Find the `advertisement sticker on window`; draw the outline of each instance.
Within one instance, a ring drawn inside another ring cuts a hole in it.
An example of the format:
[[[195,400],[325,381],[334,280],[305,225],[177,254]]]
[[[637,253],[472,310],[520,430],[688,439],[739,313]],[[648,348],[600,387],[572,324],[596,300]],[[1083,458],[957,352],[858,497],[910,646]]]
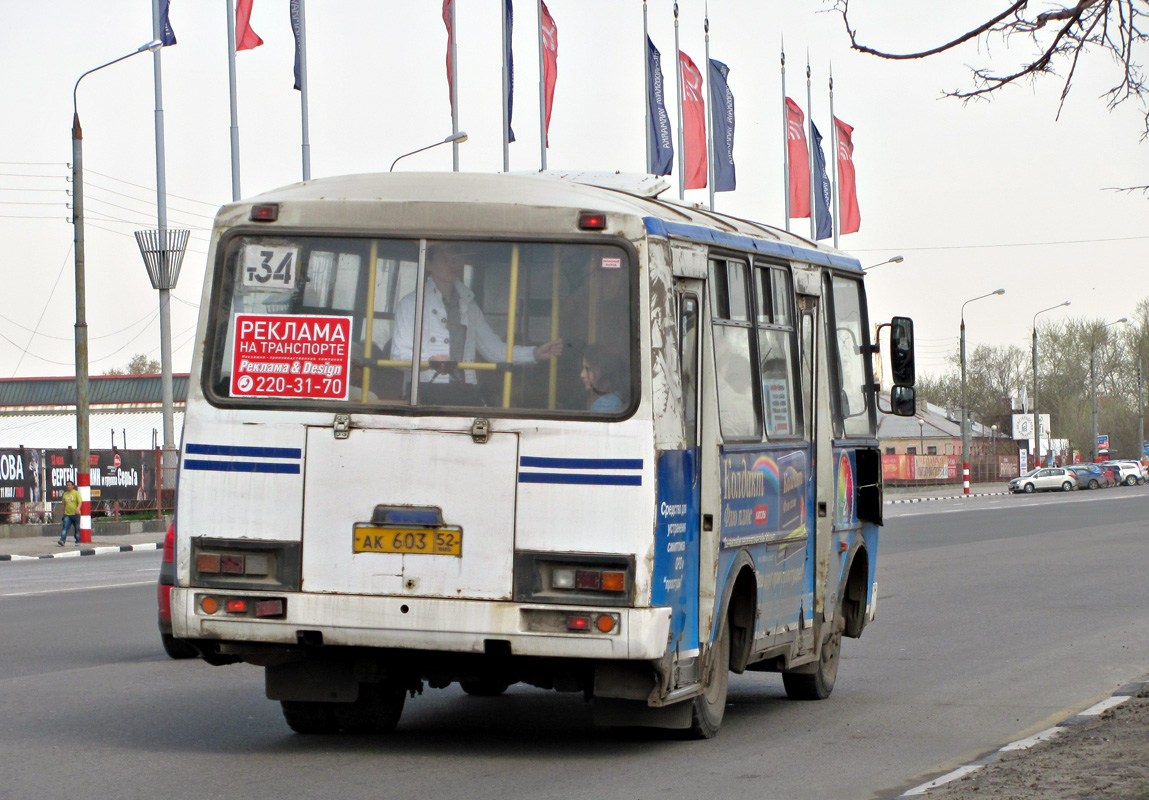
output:
[[[271,397],[345,400],[348,395],[350,356],[351,317],[335,316],[236,314],[234,324],[234,350],[231,379],[231,396],[236,397]]]

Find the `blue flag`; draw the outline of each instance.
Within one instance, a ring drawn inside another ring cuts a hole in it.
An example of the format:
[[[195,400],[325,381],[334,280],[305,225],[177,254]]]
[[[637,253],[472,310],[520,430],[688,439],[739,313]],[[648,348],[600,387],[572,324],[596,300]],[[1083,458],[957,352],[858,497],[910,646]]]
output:
[[[301,56],[303,43],[302,41],[301,12],[299,0],[290,0],[289,9],[291,25],[295,41],[295,50],[294,73],[295,80],[293,88],[297,90],[301,90]]]
[[[729,68],[723,63],[710,58],[709,69],[711,126],[713,140],[711,146],[714,171],[714,191],[733,191],[736,187],[736,178],[733,152],[735,119],[734,99],[727,82]]]
[[[512,0],[505,0],[506,8],[506,29],[505,34],[506,50],[504,55],[508,77],[507,90],[508,94],[507,101],[507,108],[508,142],[516,142],[513,130],[510,124],[513,117],[513,100],[514,78],[512,37],[513,29],[513,9]]]
[[[822,147],[822,136],[811,118],[812,143],[814,154],[816,172],[815,179],[820,190],[815,189],[816,234],[815,239],[820,240],[832,237],[833,233],[833,226],[831,212],[832,193],[831,186],[826,169],[826,164]]]
[[[160,27],[161,33],[160,38],[164,47],[177,44],[177,40],[169,19],[169,8],[170,0],[164,0],[160,14]]]
[[[664,85],[659,52],[647,36],[648,50],[647,68],[650,88],[650,95],[647,99],[651,129],[648,134],[653,144],[650,153],[650,162],[647,166],[647,171],[654,175],[669,175],[672,169],[674,156],[670,123],[664,100]]]

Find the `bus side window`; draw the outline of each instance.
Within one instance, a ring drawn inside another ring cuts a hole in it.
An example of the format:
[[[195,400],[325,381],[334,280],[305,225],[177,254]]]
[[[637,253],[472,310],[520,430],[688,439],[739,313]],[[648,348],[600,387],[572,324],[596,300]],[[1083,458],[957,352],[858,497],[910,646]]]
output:
[[[697,397],[698,377],[697,373],[698,357],[698,298],[692,294],[683,295],[680,316],[680,368],[684,422],[685,426],[685,446],[692,449],[697,443]]]
[[[799,404],[799,373],[796,355],[792,285],[789,271],[782,268],[757,266],[754,271],[755,275],[757,310],[757,335],[759,374],[762,390],[763,414],[767,436],[772,439],[802,436],[802,410]]]
[[[747,266],[745,262],[723,259],[712,259],[710,263],[713,311],[712,315],[716,384],[721,435],[726,440],[761,440],[760,393],[755,390],[753,363],[752,324],[750,320]]]

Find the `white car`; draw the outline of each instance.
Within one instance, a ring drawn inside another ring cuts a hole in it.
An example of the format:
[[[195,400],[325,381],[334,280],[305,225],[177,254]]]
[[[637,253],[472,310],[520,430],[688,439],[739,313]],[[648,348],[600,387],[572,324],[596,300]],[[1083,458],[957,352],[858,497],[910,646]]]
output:
[[[1144,483],[1145,477],[1140,463],[1135,461],[1109,461],[1105,463],[1116,468],[1119,472],[1119,480],[1127,486],[1131,486]]]
[[[1076,477],[1067,469],[1056,467],[1038,469],[1018,478],[1011,480],[1009,484],[1009,492],[1014,493],[1032,493],[1036,491],[1071,491],[1077,487]]]

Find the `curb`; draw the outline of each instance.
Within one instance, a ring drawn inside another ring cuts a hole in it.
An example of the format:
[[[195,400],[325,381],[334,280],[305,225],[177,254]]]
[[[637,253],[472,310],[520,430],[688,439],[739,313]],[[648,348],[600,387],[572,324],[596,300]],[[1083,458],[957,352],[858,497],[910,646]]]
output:
[[[930,501],[959,499],[962,500],[968,500],[977,497],[1007,496],[1011,493],[1007,492],[987,492],[955,495],[913,498],[903,499],[885,500],[883,504],[896,504],[917,503]]]
[[[162,549],[163,544],[158,542],[143,544],[96,547],[35,556],[0,554],[0,561],[36,560],[58,558],[69,558],[100,555],[123,552],[155,550]]]
[[[939,777],[908,790],[894,799],[925,796],[930,790],[940,787],[971,774],[1000,760],[1003,754],[1028,749],[1041,742],[1052,739],[1071,728],[1092,721],[1106,711],[1123,703],[1139,693],[1143,687],[1149,686],[1149,677],[1125,685],[1116,690],[1111,696],[1045,730],[1008,744],[975,761],[951,771]]]

